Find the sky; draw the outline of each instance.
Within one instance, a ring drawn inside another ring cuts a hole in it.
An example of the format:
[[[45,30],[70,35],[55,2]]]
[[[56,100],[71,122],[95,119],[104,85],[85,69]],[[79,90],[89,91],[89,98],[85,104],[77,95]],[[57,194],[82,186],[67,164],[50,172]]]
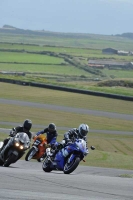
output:
[[[75,33],[87,33],[109,35],[120,34],[128,32],[133,32],[133,0],[0,0],[0,29],[4,25],[10,25],[19,28],[23,29],[36,30],[42,30],[58,32]]]

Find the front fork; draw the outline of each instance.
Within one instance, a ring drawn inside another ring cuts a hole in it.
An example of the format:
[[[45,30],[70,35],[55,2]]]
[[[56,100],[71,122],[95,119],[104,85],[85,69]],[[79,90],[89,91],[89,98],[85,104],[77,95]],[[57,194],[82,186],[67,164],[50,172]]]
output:
[[[83,160],[84,157],[80,154],[76,155],[78,154],[74,154],[72,153],[68,159],[67,164],[68,162],[68,164],[72,162],[72,161],[75,157],[79,157],[81,161],[82,160]]]
[[[37,153],[38,150],[38,146],[37,148],[34,144],[33,147]]]
[[[68,160],[67,162],[68,164],[71,163],[75,156],[76,155],[72,154],[71,155]]]

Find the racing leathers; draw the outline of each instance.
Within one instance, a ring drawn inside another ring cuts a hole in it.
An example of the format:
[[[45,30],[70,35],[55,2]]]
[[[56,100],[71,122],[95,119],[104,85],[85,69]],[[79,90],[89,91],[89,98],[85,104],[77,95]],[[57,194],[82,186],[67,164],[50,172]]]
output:
[[[44,129],[45,130],[39,131],[37,134],[36,132],[36,136],[40,135],[41,134],[46,134],[47,138],[47,143],[51,145],[51,146],[55,146],[53,145],[57,142],[56,141],[58,134],[56,130],[52,131],[49,131],[48,127]]]

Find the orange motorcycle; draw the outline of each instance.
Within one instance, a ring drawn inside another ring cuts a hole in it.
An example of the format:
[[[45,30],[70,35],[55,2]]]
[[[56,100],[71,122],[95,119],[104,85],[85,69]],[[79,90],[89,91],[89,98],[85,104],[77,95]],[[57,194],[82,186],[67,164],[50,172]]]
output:
[[[28,161],[32,159],[35,159],[39,162],[43,161],[44,157],[45,159],[45,154],[47,146],[47,139],[45,135],[41,134],[39,135],[34,137],[33,139],[34,141],[31,148],[26,155],[25,160]]]

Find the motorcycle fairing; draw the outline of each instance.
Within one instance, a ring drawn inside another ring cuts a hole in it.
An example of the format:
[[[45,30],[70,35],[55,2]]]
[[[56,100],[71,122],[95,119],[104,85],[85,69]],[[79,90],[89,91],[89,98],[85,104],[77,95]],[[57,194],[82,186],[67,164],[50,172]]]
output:
[[[2,147],[4,143],[1,141],[0,144],[0,150],[1,148]]]
[[[65,159],[63,155],[61,149],[56,155],[54,161],[55,164],[56,162],[56,168],[59,170],[63,170],[64,169]]]

